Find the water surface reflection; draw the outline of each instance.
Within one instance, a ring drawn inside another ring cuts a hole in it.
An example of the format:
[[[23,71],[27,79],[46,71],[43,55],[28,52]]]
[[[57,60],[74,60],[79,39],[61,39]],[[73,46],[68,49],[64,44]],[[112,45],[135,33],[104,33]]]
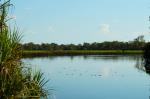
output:
[[[28,64],[32,64],[34,67],[39,68],[44,72],[46,77],[51,79],[49,84],[48,87],[51,88],[55,89],[55,98],[58,99],[148,99],[148,98],[150,94],[149,90],[150,86],[150,76],[148,75],[144,72],[143,71],[147,70],[141,65],[141,61],[142,57],[139,55],[131,56],[125,55],[127,56],[117,55],[92,55],[88,56],[56,56],[50,57],[30,58],[26,58],[22,60]]]

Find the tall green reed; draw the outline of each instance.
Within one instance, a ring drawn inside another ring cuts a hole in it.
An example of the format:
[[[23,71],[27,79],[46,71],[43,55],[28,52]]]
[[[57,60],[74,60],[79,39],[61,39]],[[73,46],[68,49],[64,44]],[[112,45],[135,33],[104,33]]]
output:
[[[22,56],[22,51],[20,43],[21,39],[21,37],[18,30],[16,28],[12,29],[8,26],[7,25],[8,17],[8,13],[11,6],[13,6],[10,2],[10,0],[6,1],[4,1],[0,0],[1,4],[0,2],[0,99],[14,99],[19,98],[38,97],[45,96],[45,98],[48,94],[48,91],[44,89],[44,86],[47,82],[44,77],[42,73],[38,71],[35,73],[32,72],[31,68],[26,68],[20,60]]]

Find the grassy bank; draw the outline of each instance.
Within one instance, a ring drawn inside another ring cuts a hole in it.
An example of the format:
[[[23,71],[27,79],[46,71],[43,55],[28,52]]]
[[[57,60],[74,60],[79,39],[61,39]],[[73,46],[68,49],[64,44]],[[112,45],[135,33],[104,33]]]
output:
[[[34,56],[32,57],[37,56],[55,56],[70,55],[112,55],[127,54],[141,54],[144,52],[141,50],[63,50],[51,51],[37,50],[33,50],[29,51],[23,51],[23,56],[26,57]]]

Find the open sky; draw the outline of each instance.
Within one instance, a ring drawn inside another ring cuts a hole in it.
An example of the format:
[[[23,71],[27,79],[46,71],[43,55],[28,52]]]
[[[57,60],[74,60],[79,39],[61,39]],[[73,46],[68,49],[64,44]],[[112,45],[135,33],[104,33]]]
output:
[[[150,11],[150,0],[11,0],[15,7],[13,10],[13,15],[16,23],[23,35],[23,42],[46,43],[50,43],[54,42],[59,44],[63,43],[66,44],[73,43],[75,44],[87,42],[99,42],[116,40],[123,41],[127,41],[132,40],[139,35],[145,35],[145,40],[150,40],[150,30],[148,29],[150,25],[149,19]]]

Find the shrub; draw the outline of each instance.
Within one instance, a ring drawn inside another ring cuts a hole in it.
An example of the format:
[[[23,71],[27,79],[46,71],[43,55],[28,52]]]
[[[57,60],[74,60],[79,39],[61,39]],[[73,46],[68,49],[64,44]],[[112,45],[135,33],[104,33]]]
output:
[[[24,66],[22,62],[20,61],[22,54],[22,50],[20,44],[21,37],[19,34],[18,30],[15,28],[13,30],[9,27],[6,24],[9,19],[7,19],[8,17],[9,8],[14,5],[10,4],[10,0],[1,2],[0,7],[0,99],[20,98],[34,97],[39,97],[44,96],[46,97],[48,91],[44,89],[44,85],[48,82],[44,80],[43,73],[39,72],[33,73],[31,69]]]

